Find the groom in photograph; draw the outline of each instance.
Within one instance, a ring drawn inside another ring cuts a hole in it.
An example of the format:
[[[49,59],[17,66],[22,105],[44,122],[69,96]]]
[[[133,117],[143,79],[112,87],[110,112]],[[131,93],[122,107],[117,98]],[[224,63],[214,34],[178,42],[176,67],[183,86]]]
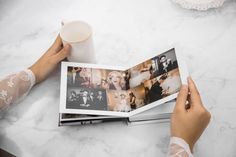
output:
[[[79,102],[80,106],[84,107],[88,107],[92,104],[89,104],[92,102],[89,101],[88,92],[88,91],[84,90],[83,92],[82,90],[82,97],[80,97]]]
[[[159,75],[166,73],[172,70],[173,68],[171,59],[166,59],[168,58],[164,55],[163,54],[160,58],[160,64],[158,65],[159,71]]]
[[[95,104],[96,105],[95,108],[103,109],[106,110],[107,108],[107,104],[106,99],[102,91],[98,91],[97,94]]]
[[[167,75],[162,75],[164,76],[161,76],[159,80],[156,81],[151,87],[148,93],[148,99],[150,102],[151,103],[160,99],[163,98],[164,94],[163,96],[163,87],[162,89],[161,85],[167,77]]]

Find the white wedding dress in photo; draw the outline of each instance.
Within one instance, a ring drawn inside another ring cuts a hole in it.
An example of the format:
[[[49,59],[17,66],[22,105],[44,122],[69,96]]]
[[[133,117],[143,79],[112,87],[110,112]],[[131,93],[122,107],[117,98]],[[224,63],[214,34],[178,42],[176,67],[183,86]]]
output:
[[[207,10],[211,8],[217,8],[221,7],[226,0],[171,0],[174,2],[178,4],[182,7],[186,9],[204,10]]]
[[[181,86],[181,80],[179,76],[170,76],[165,79],[165,80],[161,85],[161,86],[163,90],[168,91],[168,94],[173,94],[177,92],[177,90],[178,92]]]

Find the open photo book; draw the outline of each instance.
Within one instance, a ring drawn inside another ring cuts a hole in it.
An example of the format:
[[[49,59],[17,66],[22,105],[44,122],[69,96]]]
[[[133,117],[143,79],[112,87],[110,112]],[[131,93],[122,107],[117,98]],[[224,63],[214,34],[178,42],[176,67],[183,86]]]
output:
[[[182,84],[186,83],[188,72],[181,54],[174,48],[164,52],[157,52],[157,55],[145,61],[130,68],[117,67],[91,64],[68,62],[62,62],[61,67],[60,107],[59,109],[60,115],[59,121],[72,121],[78,119],[123,119],[137,115],[146,111],[151,110],[162,104],[172,101],[176,98]]]

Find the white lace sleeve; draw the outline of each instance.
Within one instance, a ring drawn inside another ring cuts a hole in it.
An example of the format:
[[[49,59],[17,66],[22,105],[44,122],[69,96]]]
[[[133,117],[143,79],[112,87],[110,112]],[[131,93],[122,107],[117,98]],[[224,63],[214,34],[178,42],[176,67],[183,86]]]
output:
[[[176,137],[171,137],[169,146],[168,155],[167,157],[193,157],[193,156],[190,150],[189,146],[183,139]]]
[[[3,109],[7,107],[11,104],[16,103],[24,98],[28,93],[32,87],[35,83],[35,76],[31,70],[27,69],[25,70],[24,70],[15,74],[10,75],[0,80],[0,109]]]

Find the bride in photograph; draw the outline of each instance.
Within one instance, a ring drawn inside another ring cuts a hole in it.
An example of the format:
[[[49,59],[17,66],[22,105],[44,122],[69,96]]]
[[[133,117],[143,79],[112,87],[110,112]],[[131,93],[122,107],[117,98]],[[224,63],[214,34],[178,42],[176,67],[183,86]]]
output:
[[[120,103],[119,103],[115,106],[114,110],[120,112],[127,112],[131,111],[131,108],[129,104],[128,103],[127,99],[126,94],[122,93],[120,95]]]
[[[119,90],[123,90],[127,89],[125,87],[125,82],[124,77],[123,77],[121,72],[115,71],[113,71],[108,74],[108,79],[109,89]]]

